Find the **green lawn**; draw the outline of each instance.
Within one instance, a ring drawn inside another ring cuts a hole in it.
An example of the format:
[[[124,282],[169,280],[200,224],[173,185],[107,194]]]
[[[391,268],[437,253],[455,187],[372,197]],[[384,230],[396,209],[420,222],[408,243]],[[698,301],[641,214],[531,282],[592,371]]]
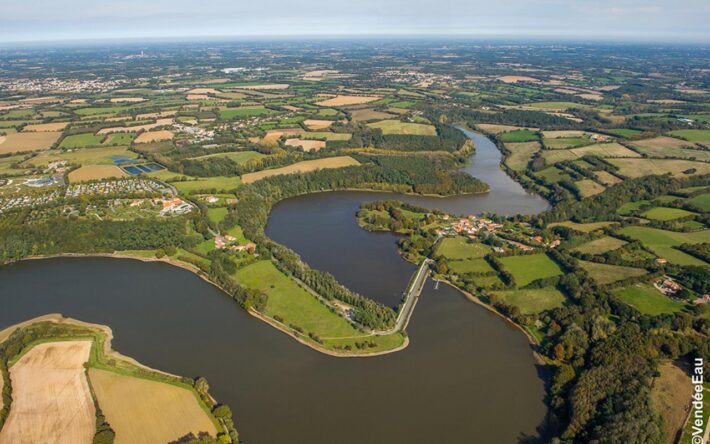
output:
[[[436,129],[433,125],[429,125],[416,123],[400,122],[402,121],[391,119],[393,120],[386,120],[375,122],[368,124],[369,127],[381,129],[384,135],[400,134],[409,135],[432,136],[436,136]]]
[[[104,135],[97,136],[92,133],[85,133],[81,134],[72,135],[68,136],[63,139],[60,145],[61,148],[78,148],[90,146],[95,146],[100,145],[104,139]]]
[[[522,287],[538,279],[547,278],[555,276],[562,275],[563,273],[558,264],[543,253],[529,255],[511,256],[499,258],[505,269],[511,273],[515,279],[517,286]]]
[[[216,224],[218,224],[226,217],[228,213],[228,209],[225,207],[220,207],[216,208],[208,208],[207,213],[209,219]]]
[[[457,261],[452,261],[448,263],[449,267],[453,272],[458,274],[475,273],[482,273],[493,272],[494,270],[488,263],[485,259],[480,258],[476,259],[469,259]]]
[[[195,157],[191,159],[203,159],[215,157],[224,157],[229,159],[237,163],[243,163],[256,158],[260,158],[265,156],[264,154],[254,151],[240,151],[236,152],[232,152],[218,153]]]
[[[695,215],[695,213],[681,209],[676,208],[658,207],[654,207],[642,213],[643,217],[650,219],[662,221],[666,221],[673,220],[690,216]]]
[[[687,130],[678,130],[670,132],[670,135],[674,136],[693,142],[710,142],[710,130],[703,130],[699,129],[695,130],[689,129]]]
[[[624,245],[626,245],[625,241],[609,236],[605,236],[585,243],[573,249],[573,250],[581,253],[594,254],[599,254],[618,249]]]
[[[437,247],[436,253],[442,255],[451,260],[463,259],[480,258],[487,254],[492,250],[489,246],[479,243],[469,243],[465,237],[451,237],[442,239],[440,243]]]
[[[710,193],[704,193],[706,194],[701,194],[691,198],[687,200],[687,202],[701,209],[705,212],[710,212]]]
[[[240,117],[249,117],[269,115],[274,113],[274,111],[266,108],[263,106],[244,106],[246,107],[231,108],[227,108],[219,110],[219,115],[220,119],[225,120],[229,120]]]
[[[500,134],[499,133],[498,138],[503,142],[524,142],[533,141],[538,139],[536,132],[528,130],[517,130],[509,132]]]
[[[190,194],[190,193],[202,190],[209,190],[224,191],[228,192],[239,187],[241,181],[238,176],[231,177],[223,176],[214,176],[216,177],[200,178],[193,180],[172,183],[178,190],[181,193]]]
[[[662,294],[651,285],[646,283],[641,283],[628,287],[617,289],[612,293],[626,303],[632,306],[644,314],[655,316],[660,314],[677,312],[682,310],[684,306],[681,302],[676,301]]]
[[[519,307],[521,313],[528,314],[539,313],[543,311],[562,306],[565,300],[565,296],[560,291],[553,287],[544,287],[546,288],[519,290],[504,291],[492,292],[496,297],[508,304]]]
[[[268,295],[268,300],[265,310],[265,314],[271,317],[278,316],[284,319],[286,324],[293,324],[303,328],[306,333],[313,332],[323,337],[338,337],[357,336],[362,334],[343,318],[333,313],[313,296],[276,268],[272,261],[264,260],[252,264],[237,271],[235,277],[240,284],[252,289],[258,289]]]
[[[605,264],[583,261],[579,261],[579,265],[588,272],[590,276],[600,284],[606,284],[632,277],[641,276],[648,273],[646,269],[637,268]]]
[[[710,242],[710,230],[705,230],[693,232],[676,232],[649,227],[633,226],[628,226],[621,229],[619,232],[624,235],[640,241],[649,248],[657,255],[679,265],[707,265],[706,263],[694,257],[673,248],[672,247],[687,243],[693,244],[704,242]]]

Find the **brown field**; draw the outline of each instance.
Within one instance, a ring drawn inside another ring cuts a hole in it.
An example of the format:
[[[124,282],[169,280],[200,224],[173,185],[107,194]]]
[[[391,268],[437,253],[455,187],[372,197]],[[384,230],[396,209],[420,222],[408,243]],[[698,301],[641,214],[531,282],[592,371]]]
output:
[[[483,131],[490,133],[495,134],[512,131],[525,129],[529,129],[537,132],[537,128],[526,128],[517,126],[496,124],[476,124],[476,127]]]
[[[706,174],[710,173],[710,164],[702,162],[697,162],[688,160],[668,159],[609,159],[609,162],[619,167],[619,173],[625,176],[633,178],[649,175],[662,175],[669,172],[673,175],[678,176],[685,176],[684,171],[692,169],[696,170],[693,174]]]
[[[110,101],[112,103],[137,103],[145,101],[147,99],[140,97],[122,97],[118,98],[111,98]]]
[[[7,134],[0,143],[0,154],[19,152],[28,152],[48,149],[57,141],[62,132],[57,131],[55,132],[33,132],[11,133]]]
[[[378,100],[382,97],[376,96],[357,96],[341,95],[337,95],[337,96],[315,103],[316,105],[329,107],[334,106],[343,106],[363,104]]]
[[[511,83],[524,82],[522,81],[531,82],[540,82],[540,80],[536,78],[525,76],[508,75],[506,76],[497,77],[496,80],[498,80],[502,82],[510,84]]]
[[[136,120],[150,119],[164,117],[169,117],[177,115],[177,111],[173,110],[165,110],[167,111],[163,111],[155,113],[150,113],[140,114],[136,116]]]
[[[34,347],[9,369],[12,386],[12,406],[6,423],[0,432],[0,442],[7,443],[91,443],[94,435],[96,426],[95,409],[88,383],[85,376],[84,363],[88,362],[92,341],[67,341],[40,344]]]
[[[665,104],[682,104],[687,103],[687,102],[683,100],[667,99],[656,99],[654,100],[647,100],[648,103]]]
[[[543,131],[542,133],[545,138],[564,138],[579,137],[584,136],[587,132],[579,130],[552,130],[550,131]]]
[[[587,154],[596,155],[603,157],[640,157],[639,154],[617,143],[606,143],[602,144],[597,144],[568,150],[580,158]]]
[[[207,95],[201,94],[190,94],[186,95],[186,100],[191,101],[208,100],[211,98]]]
[[[660,376],[654,379],[651,394],[651,401],[655,411],[664,418],[664,426],[666,433],[666,442],[670,444],[675,442],[683,426],[690,407],[692,388],[690,377],[680,368],[670,362],[660,364],[659,368]]]
[[[271,169],[242,175],[241,179],[243,183],[251,183],[270,176],[311,172],[319,169],[336,168],[359,165],[359,162],[348,156],[340,156],[336,157],[327,158],[298,162],[286,167]]]
[[[59,98],[52,96],[46,96],[48,97],[43,97],[27,98],[20,100],[20,101],[24,103],[41,104],[59,102],[63,100]]]
[[[57,123],[35,124],[26,125],[23,129],[23,132],[51,132],[60,131],[64,129],[70,122],[59,122]]]
[[[212,94],[216,95],[221,93],[217,89],[211,88],[194,88],[186,92],[186,94],[194,94],[199,95]]]
[[[142,143],[147,143],[160,141],[167,140],[171,140],[174,136],[173,132],[166,130],[161,130],[157,131],[150,131],[141,133],[133,142],[138,144]]]
[[[535,153],[541,149],[540,143],[536,141],[531,142],[511,143],[506,143],[504,146],[512,152],[505,160],[505,164],[512,169],[518,171],[524,170],[527,166],[534,153]]]
[[[155,123],[142,125],[104,128],[97,132],[98,135],[107,134],[118,132],[128,132],[147,131],[157,127],[168,125],[172,124],[175,120],[171,118],[165,118],[163,119],[158,119]]]
[[[299,111],[302,109],[300,108],[295,106],[289,105],[284,105],[280,107],[282,108],[289,111]]]
[[[141,444],[173,442],[190,433],[196,436],[201,432],[208,432],[212,437],[216,436],[217,430],[207,414],[201,408],[195,395],[190,390],[169,384],[122,375],[99,369],[92,368],[88,371],[91,383],[102,411],[116,433],[115,444]]]
[[[630,143],[632,146],[640,148],[653,148],[657,149],[674,148],[698,148],[694,143],[680,139],[664,136],[660,136],[653,138],[634,141]]]
[[[73,183],[85,181],[125,177],[129,175],[121,170],[121,169],[114,165],[85,165],[69,173],[69,182]]]
[[[302,134],[305,131],[301,128],[282,128],[280,129],[268,130],[263,138],[261,142],[268,145],[276,145],[278,141],[282,136],[287,135],[289,136]]]
[[[576,182],[575,183],[581,193],[582,197],[586,197],[598,194],[604,191],[605,187],[589,179],[584,179]]]
[[[281,90],[289,88],[289,84],[282,84],[272,83],[274,84],[253,85],[243,86],[239,86],[238,89],[253,90]]]
[[[318,140],[304,140],[296,138],[290,138],[285,141],[285,145],[295,147],[301,147],[305,151],[317,151],[326,147],[326,142]]]
[[[584,93],[582,94],[578,94],[578,98],[579,97],[586,99],[586,100],[599,101],[603,100],[603,95],[598,94]]]
[[[352,121],[357,122],[373,120],[379,120],[392,118],[395,117],[391,114],[375,110],[371,108],[360,109],[351,111],[351,117]]]
[[[598,180],[607,186],[616,184],[622,181],[620,179],[607,171],[598,171],[594,172]]]
[[[311,130],[318,130],[325,129],[331,126],[335,122],[331,120],[308,119],[303,121],[303,124]]]

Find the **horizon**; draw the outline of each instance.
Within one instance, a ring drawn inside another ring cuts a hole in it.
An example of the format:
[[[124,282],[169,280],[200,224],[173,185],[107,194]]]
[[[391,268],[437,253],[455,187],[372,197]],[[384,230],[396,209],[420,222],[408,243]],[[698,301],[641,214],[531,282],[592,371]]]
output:
[[[278,39],[406,38],[420,36],[448,38],[522,40],[674,43],[706,44],[710,42],[710,31],[706,24],[710,15],[710,3],[702,0],[690,0],[679,7],[662,0],[601,0],[593,4],[580,0],[564,2],[556,0],[510,0],[501,4],[492,4],[478,0],[446,0],[435,9],[421,1],[389,0],[384,1],[362,0],[356,4],[333,5],[323,0],[303,0],[297,7],[282,0],[266,0],[258,4],[238,4],[217,0],[196,4],[182,0],[158,0],[147,5],[133,0],[121,0],[114,2],[91,2],[85,0],[40,1],[6,6],[0,20],[0,44],[9,45],[56,42],[145,40]]]

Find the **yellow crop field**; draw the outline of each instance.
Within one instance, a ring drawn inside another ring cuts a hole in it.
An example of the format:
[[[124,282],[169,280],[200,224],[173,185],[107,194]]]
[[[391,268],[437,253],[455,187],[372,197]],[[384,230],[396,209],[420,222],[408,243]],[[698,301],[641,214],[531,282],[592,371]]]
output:
[[[128,132],[147,131],[160,126],[170,125],[174,123],[174,119],[170,118],[165,118],[163,119],[158,119],[155,123],[142,125],[117,127],[103,128],[97,132],[98,135],[107,134],[118,132]]]
[[[85,165],[69,173],[69,180],[71,183],[112,178],[119,178],[128,176],[129,175],[116,166],[112,165]]]
[[[160,130],[158,131],[150,131],[142,133],[133,141],[137,144],[142,143],[147,143],[173,139],[174,135],[171,131],[165,130]]]
[[[327,128],[331,126],[335,121],[329,120],[306,119],[308,120],[303,121],[303,124],[307,126],[310,130],[319,130]]]
[[[67,341],[40,344],[35,346],[9,369],[12,385],[12,406],[6,423],[0,432],[0,442],[5,443],[91,443],[95,432],[96,422],[94,405],[88,383],[84,371],[84,363],[88,362],[92,341]]]
[[[301,147],[305,151],[318,151],[326,146],[326,142],[318,140],[306,140],[295,138],[291,138],[284,141],[287,146],[297,147]]]
[[[245,174],[241,177],[243,183],[251,183],[272,176],[299,173],[304,173],[314,171],[319,169],[340,168],[350,166],[356,166],[360,163],[348,155],[328,158],[304,161],[293,164],[285,167],[265,170],[257,172]]]
[[[143,444],[173,442],[190,433],[197,436],[204,431],[215,437],[217,431],[209,416],[201,407],[194,393],[187,389],[170,384],[123,375],[100,369],[90,368],[89,377],[100,407],[106,418],[116,433],[115,444]]]
[[[23,132],[51,132],[60,131],[64,129],[70,122],[59,122],[57,123],[35,124],[31,124],[27,125],[23,128]]]
[[[336,106],[342,106],[357,105],[372,102],[380,99],[380,96],[359,96],[341,95],[337,95],[337,96],[315,103],[316,105],[329,107]]]
[[[32,132],[10,133],[5,136],[0,137],[0,154],[4,154],[16,152],[29,152],[49,149],[58,139],[62,133],[58,131],[52,132]]]
[[[685,176],[684,170],[692,174],[706,174],[710,173],[710,164],[703,162],[698,162],[686,160],[670,159],[610,159],[609,162],[620,168],[618,173],[633,178],[649,175],[661,175],[669,172],[674,175],[679,176]]]

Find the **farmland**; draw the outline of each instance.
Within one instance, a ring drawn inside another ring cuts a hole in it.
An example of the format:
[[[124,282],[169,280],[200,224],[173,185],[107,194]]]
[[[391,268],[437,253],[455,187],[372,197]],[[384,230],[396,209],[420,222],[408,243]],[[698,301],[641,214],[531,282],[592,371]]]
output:
[[[242,182],[247,184],[272,176],[308,172],[326,168],[340,168],[350,166],[356,166],[360,163],[348,156],[342,156],[315,160],[298,162],[287,167],[277,168],[246,174],[241,177]]]
[[[44,150],[48,149],[60,138],[61,132],[24,132],[20,133],[8,134],[4,136],[0,136],[0,154],[17,153]]]
[[[381,130],[384,135],[394,134],[417,135],[424,136],[436,136],[436,130],[434,126],[423,124],[403,122],[396,120],[385,120],[368,124],[369,127]]]
[[[547,288],[524,290],[517,290],[493,292],[494,296],[511,305],[518,307],[522,313],[529,314],[537,313],[562,306],[565,300],[564,294],[552,287],[545,287]]]
[[[500,260],[506,270],[512,274],[518,287],[523,287],[536,280],[557,276],[562,274],[560,267],[545,254],[534,254],[528,255],[502,257]]]
[[[437,249],[436,253],[444,256],[449,259],[456,260],[463,259],[480,258],[487,254],[491,251],[490,247],[480,243],[474,243],[468,242],[464,237],[455,237],[451,238],[443,238]]]
[[[580,266],[587,271],[592,278],[601,284],[607,284],[629,278],[642,276],[648,272],[643,269],[622,266],[603,264],[594,262],[580,261]]]
[[[683,304],[666,297],[652,286],[647,284],[636,284],[632,286],[614,290],[614,295],[624,302],[632,306],[641,312],[652,316],[676,312],[683,309]]]
[[[620,233],[640,241],[651,249],[655,254],[672,262],[684,265],[706,265],[703,261],[689,255],[673,248],[685,243],[693,244],[697,243],[710,241],[710,231],[706,230],[695,232],[676,232],[648,227],[629,226],[621,229]]]
[[[80,182],[113,178],[127,177],[129,175],[114,165],[85,165],[69,173],[69,181],[73,183]]]

